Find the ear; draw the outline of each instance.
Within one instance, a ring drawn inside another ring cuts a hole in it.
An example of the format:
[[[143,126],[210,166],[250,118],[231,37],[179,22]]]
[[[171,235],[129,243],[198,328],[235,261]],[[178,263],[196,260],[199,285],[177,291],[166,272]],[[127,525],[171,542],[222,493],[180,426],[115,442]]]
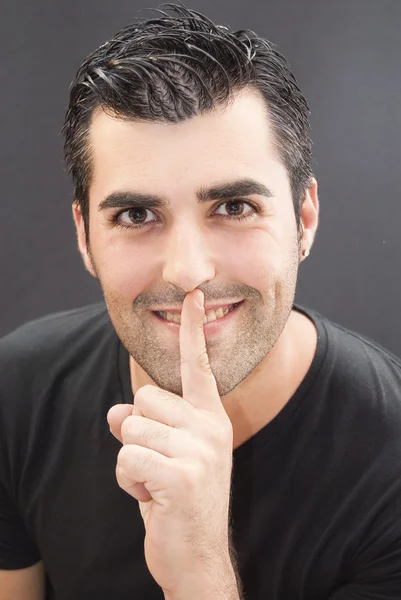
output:
[[[76,229],[77,236],[78,248],[83,260],[84,264],[86,268],[93,277],[97,279],[97,275],[93,265],[87,245],[86,234],[84,224],[83,216],[79,204],[77,200],[75,200],[72,205],[72,212],[75,225]]]
[[[300,246],[301,260],[305,260],[302,256],[302,252],[304,249],[311,250],[315,237],[318,226],[319,218],[319,203],[317,190],[318,190],[317,180],[312,177],[310,186],[307,188],[305,197],[301,211],[301,215],[302,237],[300,241]]]

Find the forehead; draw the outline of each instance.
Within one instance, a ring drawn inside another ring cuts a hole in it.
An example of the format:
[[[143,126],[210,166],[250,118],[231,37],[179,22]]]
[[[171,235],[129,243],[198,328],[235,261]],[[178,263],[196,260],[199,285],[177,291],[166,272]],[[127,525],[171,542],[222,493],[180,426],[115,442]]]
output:
[[[250,92],[238,95],[232,103],[227,106],[177,124],[127,121],[110,116],[100,109],[96,110],[93,116],[89,137],[92,152],[93,170],[91,194],[103,195],[123,186],[143,187],[145,191],[160,191],[166,195],[175,193],[178,187],[189,190],[195,187],[241,177],[260,177],[269,173],[271,178],[280,170],[282,176],[284,169],[279,160],[275,147],[275,142],[265,103],[259,95]]]

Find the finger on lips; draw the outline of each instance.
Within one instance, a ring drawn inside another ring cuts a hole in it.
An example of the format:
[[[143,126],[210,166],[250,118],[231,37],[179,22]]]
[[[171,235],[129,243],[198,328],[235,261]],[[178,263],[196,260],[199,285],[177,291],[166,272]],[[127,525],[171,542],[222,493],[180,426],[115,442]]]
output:
[[[193,293],[187,294],[184,300],[182,310],[179,337],[181,364],[181,374],[183,397],[196,407],[208,409],[214,409],[222,407],[215,380],[209,362],[206,346],[203,321],[205,313],[204,308],[204,294],[197,288]]]
[[[145,437],[144,429],[148,429],[148,443],[151,443],[149,431],[153,432],[153,443],[160,448],[162,455],[166,450],[166,427],[175,428],[185,428],[194,418],[193,411],[196,407],[214,411],[223,409],[214,376],[210,367],[206,346],[203,321],[205,313],[203,305],[204,301],[203,293],[198,289],[191,293],[187,294],[183,302],[179,340],[181,363],[181,373],[183,398],[170,393],[154,385],[145,385],[138,389],[135,395],[134,404],[119,404],[114,406],[108,411],[107,419],[112,433],[122,444],[134,444],[133,437],[132,431],[136,428],[144,441]],[[137,415],[143,421],[135,420]],[[161,444],[164,435],[164,445]]]

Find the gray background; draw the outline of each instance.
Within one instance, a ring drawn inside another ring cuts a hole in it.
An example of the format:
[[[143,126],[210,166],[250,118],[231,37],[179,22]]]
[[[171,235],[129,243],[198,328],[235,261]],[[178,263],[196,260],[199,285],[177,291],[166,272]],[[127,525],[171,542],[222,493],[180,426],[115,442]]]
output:
[[[401,211],[401,0],[258,0],[238,1],[187,0],[187,5],[234,29],[249,28],[273,41],[287,58],[312,109],[312,133],[321,208],[320,229],[311,255],[301,267],[296,301],[374,339],[401,356],[400,289]],[[158,5],[148,0],[34,0],[3,0],[0,37],[2,46],[0,112],[1,125],[0,168],[2,187],[0,230],[0,336],[28,320],[52,312],[76,307],[102,299],[100,289],[83,267],[77,248],[71,213],[72,187],[62,165],[62,139],[60,133],[71,80],[86,55],[139,14],[137,9]]]

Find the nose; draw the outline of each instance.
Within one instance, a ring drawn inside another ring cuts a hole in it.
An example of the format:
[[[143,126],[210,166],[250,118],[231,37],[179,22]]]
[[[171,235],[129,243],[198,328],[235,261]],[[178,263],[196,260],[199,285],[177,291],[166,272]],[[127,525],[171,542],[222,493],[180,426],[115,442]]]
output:
[[[196,225],[191,226],[186,223],[182,223],[172,230],[167,244],[163,269],[163,278],[167,283],[171,283],[187,292],[191,291],[202,284],[215,278],[215,268],[206,241],[205,236]]]

